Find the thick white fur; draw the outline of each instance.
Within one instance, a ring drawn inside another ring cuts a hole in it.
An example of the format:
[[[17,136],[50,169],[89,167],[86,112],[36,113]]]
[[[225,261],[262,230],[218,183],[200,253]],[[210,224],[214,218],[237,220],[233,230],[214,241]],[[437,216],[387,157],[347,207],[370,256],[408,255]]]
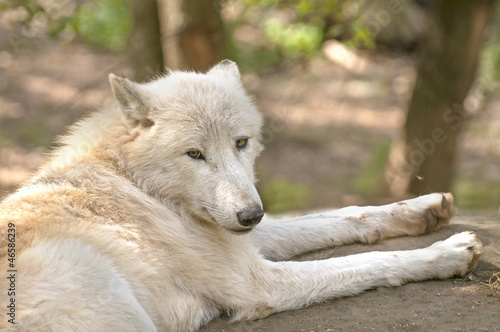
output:
[[[49,161],[30,182],[0,204],[1,239],[7,239],[7,223],[14,223],[16,228],[17,314],[15,327],[2,318],[0,327],[22,331],[193,331],[225,310],[235,319],[257,319],[279,311],[297,308],[326,299],[356,294],[373,287],[400,285],[405,282],[463,275],[473,267],[481,251],[481,244],[472,232],[461,233],[427,248],[411,251],[375,252],[311,262],[278,261],[310,250],[354,242],[371,243],[385,237],[422,234],[446,224],[455,212],[451,194],[434,194],[379,207],[353,207],[286,220],[274,221],[264,220],[251,231],[238,223],[237,212],[247,207],[261,204],[254,183],[253,163],[261,148],[259,140],[262,119],[241,85],[238,69],[234,63],[224,61],[205,74],[175,71],[153,82],[141,85],[115,76],[109,77],[117,105],[96,113],[74,126]],[[201,151],[205,159],[194,160],[185,154],[192,149]],[[234,145],[239,138],[248,138],[248,145],[239,151]],[[7,271],[7,257],[2,249],[0,268]],[[8,287],[6,278],[1,278],[2,300]]]

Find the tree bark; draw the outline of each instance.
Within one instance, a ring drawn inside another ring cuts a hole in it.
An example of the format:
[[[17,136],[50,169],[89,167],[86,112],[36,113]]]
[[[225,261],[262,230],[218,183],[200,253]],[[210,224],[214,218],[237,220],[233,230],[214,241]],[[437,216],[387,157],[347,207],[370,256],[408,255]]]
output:
[[[454,165],[456,157],[457,138],[468,115],[463,103],[475,78],[486,27],[494,7],[494,0],[440,0],[433,3],[433,26],[427,41],[423,47],[421,58],[417,66],[418,77],[414,88],[401,138],[393,144],[384,176],[385,185],[393,196],[403,196],[408,193],[416,195],[450,190],[454,173]]]
[[[163,61],[163,57],[160,38],[160,25],[156,0],[132,0],[133,26],[133,31],[130,38],[129,45],[129,52],[135,72],[135,79],[141,81],[146,80],[155,75],[164,71]]]
[[[227,57],[227,48],[225,39],[224,28],[220,15],[219,1],[215,0],[158,0],[160,11],[162,39],[162,43],[164,58],[164,62],[167,67],[173,69],[188,69],[202,71],[206,70],[213,65]]]

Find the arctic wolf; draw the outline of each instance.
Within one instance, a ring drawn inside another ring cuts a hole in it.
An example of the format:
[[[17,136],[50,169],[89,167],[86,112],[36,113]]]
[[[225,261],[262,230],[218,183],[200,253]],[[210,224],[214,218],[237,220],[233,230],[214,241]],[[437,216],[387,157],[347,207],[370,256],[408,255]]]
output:
[[[98,112],[73,126],[47,164],[23,187],[0,204],[1,244],[0,269],[8,275],[1,278],[2,305],[7,314],[2,314],[1,327],[22,331],[193,331],[225,311],[235,320],[259,319],[276,312],[298,308],[331,298],[353,295],[377,286],[397,286],[407,282],[465,274],[475,265],[481,251],[481,243],[472,232],[461,233],[423,249],[408,251],[374,252],[310,262],[283,261],[310,250],[356,242],[371,243],[383,238],[426,233],[446,224],[455,212],[451,194],[433,194],[380,207],[353,207],[281,221],[263,220],[262,204],[255,187],[254,160],[261,150],[260,133],[262,118],[243,88],[236,63],[225,60],[204,74],[175,71],[150,83],[140,84],[111,74],[109,78],[116,105]]]

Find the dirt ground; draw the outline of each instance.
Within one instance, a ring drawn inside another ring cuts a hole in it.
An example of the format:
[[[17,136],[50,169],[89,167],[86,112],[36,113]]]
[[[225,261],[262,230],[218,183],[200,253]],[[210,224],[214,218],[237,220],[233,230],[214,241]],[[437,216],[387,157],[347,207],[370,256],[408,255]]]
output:
[[[267,119],[264,134],[266,149],[257,164],[261,184],[283,179],[311,188],[306,204],[298,205],[297,210],[385,202],[385,198],[364,196],[352,191],[353,185],[381,142],[388,142],[396,135],[404,117],[404,109],[414,76],[411,59],[379,56],[370,58],[367,64],[353,70],[334,65],[324,58],[315,59],[307,68],[292,68],[282,73],[245,74],[244,81]],[[454,219],[453,224],[436,233],[421,237],[387,240],[373,246],[356,245],[333,249],[308,255],[313,259],[351,254],[369,250],[408,249],[422,247],[462,230],[475,230],[485,246],[478,270],[467,278],[410,284],[397,288],[382,288],[366,292],[360,296],[334,300],[304,309],[277,314],[259,321],[231,324],[224,318],[211,323],[202,331],[354,331],[363,330],[386,331],[500,331],[500,296],[497,285],[487,286],[490,277],[500,271],[500,217],[497,210],[486,213],[470,213]],[[64,133],[64,128],[92,108],[112,103],[106,75],[110,72],[132,76],[127,56],[111,54],[79,44],[70,44],[32,37],[19,29],[13,29],[0,16],[0,198],[11,192],[42,163],[55,137]],[[494,96],[480,114],[474,114],[461,139],[458,172],[460,176],[490,183],[499,183],[500,147],[500,116],[496,110],[500,99]]]
[[[474,230],[483,243],[483,253],[479,262],[478,269],[467,277],[447,280],[434,280],[418,283],[411,283],[395,288],[379,288],[365,292],[357,296],[332,300],[303,309],[279,313],[257,321],[230,323],[226,317],[209,323],[202,331],[239,332],[262,331],[276,332],[347,331],[500,331],[500,274],[494,277],[495,273],[500,272],[500,218],[497,214],[483,216],[460,216],[453,219],[452,223],[439,231],[425,236],[390,239],[371,246],[361,245],[344,246],[321,251],[302,256],[300,260],[342,256],[376,250],[381,251],[415,249],[425,247],[461,231]]]

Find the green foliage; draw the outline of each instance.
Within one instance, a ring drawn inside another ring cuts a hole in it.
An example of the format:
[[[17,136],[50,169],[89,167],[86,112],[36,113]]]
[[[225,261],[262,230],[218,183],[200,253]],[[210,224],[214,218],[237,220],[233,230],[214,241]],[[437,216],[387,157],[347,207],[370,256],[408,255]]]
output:
[[[364,48],[372,50],[376,48],[375,39],[375,35],[368,29],[357,21],[356,21],[351,24],[352,36],[347,42],[347,45],[353,48]]]
[[[245,71],[247,70],[258,71],[271,66],[280,61],[280,56],[278,50],[264,47],[250,49],[249,46],[243,47],[232,38],[231,30],[235,28],[232,26],[226,26],[227,31],[228,29],[227,37],[229,57],[238,63],[240,70]]]
[[[58,1],[46,2],[35,0],[8,0],[0,5],[0,10],[5,11],[11,10],[24,13],[17,23],[25,27],[33,35],[43,30],[51,37],[55,38],[66,29],[72,29],[88,43],[116,51],[125,49],[131,32],[133,21],[129,2],[121,0]]]
[[[2,133],[0,133],[0,149],[7,148],[7,147],[11,147],[13,145],[12,138],[9,136],[11,135],[6,135]]]
[[[391,143],[388,141],[384,141],[380,143],[375,149],[370,160],[364,168],[361,173],[354,183],[354,191],[361,194],[374,194],[379,186],[381,182],[381,178],[383,174],[383,171],[389,156]]]
[[[243,0],[245,7],[258,6],[264,9],[269,9],[277,7],[280,3],[280,0]]]
[[[46,10],[37,2],[33,0],[6,0],[0,4],[0,10],[6,10],[19,8],[23,8],[27,14],[24,20],[21,21],[21,23],[26,23],[30,21],[36,14],[46,12]]]
[[[318,1],[302,0],[225,0],[231,3],[239,5],[239,13],[228,22],[229,30],[244,26],[250,26],[260,31],[262,38],[257,40],[252,43],[243,45],[244,51],[238,50],[238,44],[234,43],[233,53],[240,64],[249,61],[259,67],[273,61],[278,65],[288,61],[304,61],[319,51],[323,41],[334,38],[342,40],[354,48],[375,48],[375,37],[361,20],[362,11],[360,3],[344,0],[322,0]],[[253,55],[256,59],[250,59],[249,54]]]
[[[272,44],[282,51],[284,55],[290,58],[305,58],[314,54],[319,48],[323,39],[322,29],[314,25],[300,22],[290,24],[286,24],[275,18],[271,18],[262,23],[262,27],[264,34]]]
[[[488,31],[489,37],[482,51],[478,73],[479,83],[483,92],[487,95],[495,88],[494,83],[500,81],[500,6],[496,5],[493,15],[493,20]]]
[[[258,71],[272,66],[281,61],[281,57],[277,50],[264,48],[251,52],[246,51],[248,50],[243,50],[236,45],[235,44],[235,48],[230,48],[230,58],[235,60],[238,64],[239,68],[243,71],[247,70]]]
[[[8,147],[24,146],[27,147],[49,147],[54,138],[53,133],[38,122],[31,120],[19,124],[18,126],[4,127],[0,133],[0,149]]]
[[[45,127],[42,126],[38,123],[26,123],[21,126],[20,131],[18,131],[20,135],[19,140],[35,146],[49,146],[53,139],[52,134],[47,131]]]
[[[127,45],[132,26],[132,17],[128,2],[120,0],[94,0],[79,8],[74,17],[73,22],[74,29],[89,43],[113,50],[124,50]]]
[[[284,179],[280,179],[267,182],[260,190],[260,194],[265,210],[272,213],[280,213],[292,210],[298,210],[303,208],[306,206],[311,195],[309,188],[289,181]]]
[[[49,36],[54,36],[64,29],[66,25],[70,20],[70,16],[63,14],[66,10],[58,10],[59,6],[56,2],[47,4],[42,4],[41,2],[33,0],[8,0],[0,4],[0,11],[16,10],[20,10],[23,14],[17,23],[23,26],[30,33],[36,33],[41,27],[45,27]]]
[[[498,209],[500,204],[500,183],[496,182],[481,182],[474,180],[459,178],[455,183],[452,191],[454,195],[455,201],[459,208],[471,210],[477,210]]]

